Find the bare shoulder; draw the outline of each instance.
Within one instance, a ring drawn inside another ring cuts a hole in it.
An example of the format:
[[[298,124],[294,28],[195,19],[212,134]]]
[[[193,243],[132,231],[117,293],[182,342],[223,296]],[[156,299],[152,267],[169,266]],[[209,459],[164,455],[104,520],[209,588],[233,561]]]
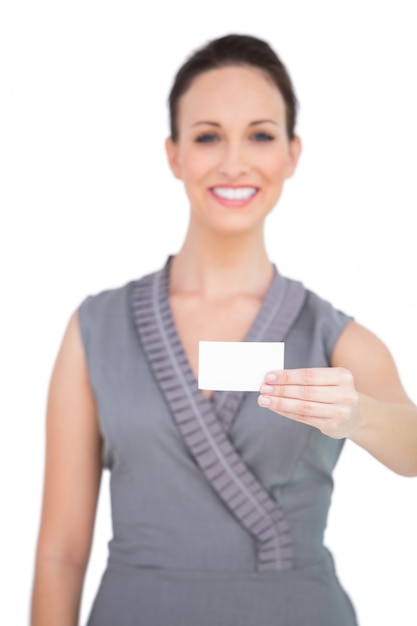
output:
[[[89,405],[90,412],[95,412],[93,395],[89,381],[87,366],[81,335],[78,316],[78,312],[74,311],[69,320],[63,338],[55,363],[52,375],[50,389],[50,402],[54,399],[56,392],[61,393],[76,387],[77,393],[75,400],[79,400]]]
[[[98,426],[95,401],[89,378],[87,365],[81,336],[77,310],[70,317],[54,366],[50,384],[49,392],[47,418],[47,426],[53,428],[57,424],[61,428],[67,428],[70,434],[72,428],[81,429],[84,433],[98,436]]]
[[[353,374],[357,391],[381,400],[392,402],[411,403],[401,383],[395,362],[387,346],[375,334],[355,321],[350,321],[340,336],[333,351],[331,365],[335,367],[342,367],[350,370]]]

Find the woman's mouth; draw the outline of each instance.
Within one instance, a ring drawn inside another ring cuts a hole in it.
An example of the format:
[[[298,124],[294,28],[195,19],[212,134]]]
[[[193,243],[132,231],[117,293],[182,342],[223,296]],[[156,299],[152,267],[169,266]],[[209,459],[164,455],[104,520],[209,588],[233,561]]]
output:
[[[236,187],[226,186],[217,186],[209,188],[209,192],[219,204],[229,207],[241,207],[245,206],[251,202],[257,194],[259,190],[259,188],[251,186],[240,186]]]

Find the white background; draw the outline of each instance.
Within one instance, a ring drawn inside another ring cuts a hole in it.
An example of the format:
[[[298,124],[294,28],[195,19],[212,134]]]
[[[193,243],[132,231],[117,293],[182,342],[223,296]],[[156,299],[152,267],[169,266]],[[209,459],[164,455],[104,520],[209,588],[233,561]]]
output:
[[[298,279],[375,332],[391,349],[410,398],[417,401],[416,190],[417,103],[416,74],[417,45],[413,0],[379,1],[294,0],[250,3],[179,1],[15,1],[1,4],[0,48],[1,232],[1,404],[0,623],[12,626],[27,624],[43,475],[45,401],[51,370],[69,316],[87,294],[118,285],[160,267],[167,255],[179,249],[189,210],[180,183],[172,178],[165,161],[163,142],[168,131],[166,100],[175,71],[191,51],[213,37],[233,32],[254,34],[268,40],[289,67],[301,105],[298,129],[305,147],[299,167],[267,225],[268,251],[282,273]],[[417,622],[417,480],[397,476],[348,441],[335,473],[335,492],[327,536],[341,580],[354,601],[362,626],[414,626]],[[110,531],[107,476],[103,482],[94,546],[84,592],[81,624],[85,621],[105,560]]]

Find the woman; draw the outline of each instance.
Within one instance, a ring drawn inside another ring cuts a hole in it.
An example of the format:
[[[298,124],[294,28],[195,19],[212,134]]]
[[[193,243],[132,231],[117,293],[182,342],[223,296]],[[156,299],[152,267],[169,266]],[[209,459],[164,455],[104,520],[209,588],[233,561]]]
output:
[[[89,626],[171,625],[355,626],[355,611],[336,577],[331,556],[322,544],[332,486],[331,472],[348,437],[400,475],[417,475],[417,410],[404,391],[388,349],[373,334],[296,282],[280,276],[266,254],[263,235],[266,218],[280,197],[285,180],[295,172],[302,145],[295,132],[296,100],[286,69],[267,44],[253,37],[232,35],[214,41],[195,53],[178,72],[170,95],[171,133],[165,146],[171,170],[183,182],[190,202],[190,222],[183,246],[161,271],[85,300],[71,318],[53,371],[48,404],[47,454],[43,511],[38,546],[32,610],[32,626],[76,625],[83,580],[89,554],[102,467],[110,468],[113,528],[108,565],[90,615]],[[196,383],[199,340],[286,341],[286,370],[267,373],[259,394],[200,391]]]

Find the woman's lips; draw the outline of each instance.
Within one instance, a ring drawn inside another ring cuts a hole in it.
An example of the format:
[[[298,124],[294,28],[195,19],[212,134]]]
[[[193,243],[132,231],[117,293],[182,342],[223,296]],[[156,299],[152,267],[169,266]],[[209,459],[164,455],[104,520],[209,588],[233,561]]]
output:
[[[255,198],[260,189],[252,186],[237,186],[237,187],[221,186],[209,187],[209,191],[212,197],[222,206],[239,208],[248,205]]]

